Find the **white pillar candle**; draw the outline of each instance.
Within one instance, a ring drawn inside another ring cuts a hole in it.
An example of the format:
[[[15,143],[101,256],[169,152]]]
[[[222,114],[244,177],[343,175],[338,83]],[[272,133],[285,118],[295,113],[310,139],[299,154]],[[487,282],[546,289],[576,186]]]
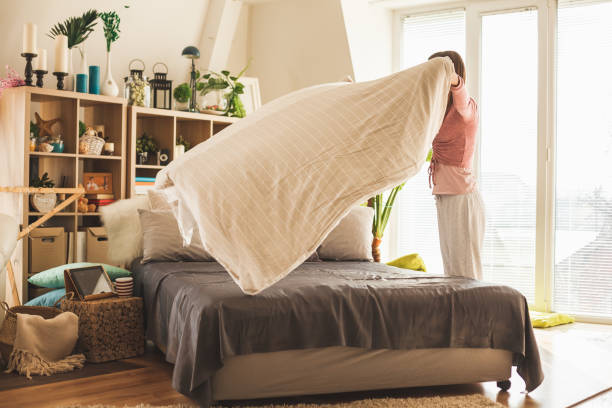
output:
[[[35,53],[37,48],[37,43],[36,39],[37,33],[37,26],[32,23],[25,23],[23,27],[23,53]]]
[[[34,69],[35,70],[40,70],[47,71],[47,53],[46,49],[38,49],[37,52],[38,56],[34,59],[36,61],[33,63]]]
[[[57,35],[55,43],[55,63],[54,72],[68,72],[68,38],[64,35]]]

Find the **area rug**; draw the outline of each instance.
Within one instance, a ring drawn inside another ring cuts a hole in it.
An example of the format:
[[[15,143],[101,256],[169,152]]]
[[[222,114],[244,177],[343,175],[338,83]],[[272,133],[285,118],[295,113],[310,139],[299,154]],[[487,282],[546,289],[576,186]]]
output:
[[[240,405],[240,406],[252,408],[503,408],[504,406],[491,400],[480,394],[474,394],[470,395],[433,397],[403,398],[384,398],[368,399],[346,402],[326,404],[305,403],[262,405]],[[162,406],[156,406],[145,404],[128,407],[101,405],[86,406],[72,405],[57,408],[192,408],[192,406],[182,404]],[[213,408],[225,408],[225,405],[217,405]]]
[[[32,376],[31,380],[14,372],[7,374],[0,370],[0,391],[4,391],[12,389],[34,386],[42,385],[96,376],[108,374],[117,372],[141,368],[144,366],[134,363],[120,360],[103,363],[86,363],[84,367],[67,373],[55,374],[51,376]]]

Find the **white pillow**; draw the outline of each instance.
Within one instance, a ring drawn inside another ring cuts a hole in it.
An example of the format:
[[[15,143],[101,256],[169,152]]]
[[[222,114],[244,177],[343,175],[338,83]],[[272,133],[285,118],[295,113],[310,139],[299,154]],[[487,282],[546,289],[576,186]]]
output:
[[[136,197],[134,198],[120,200],[107,206],[100,207],[100,211],[102,215],[102,220],[107,232],[108,238],[108,257],[111,263],[122,264],[128,264],[143,254],[142,231],[138,211],[140,209],[149,209],[149,201],[147,197]]]
[[[372,225],[374,214],[372,207],[359,206],[352,209],[327,236],[317,251],[319,256],[323,260],[346,261],[372,261]]]

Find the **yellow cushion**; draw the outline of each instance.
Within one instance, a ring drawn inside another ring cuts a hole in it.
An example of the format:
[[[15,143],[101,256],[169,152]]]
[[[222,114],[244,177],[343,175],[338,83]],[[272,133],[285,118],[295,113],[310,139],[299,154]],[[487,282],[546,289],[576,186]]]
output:
[[[532,324],[533,328],[544,328],[551,327],[564,324],[572,323],[576,320],[573,317],[565,314],[557,313],[548,313],[533,311],[529,311]]]
[[[426,267],[424,262],[420,255],[416,253],[403,256],[387,263],[387,265],[394,266],[400,268],[426,272]]]

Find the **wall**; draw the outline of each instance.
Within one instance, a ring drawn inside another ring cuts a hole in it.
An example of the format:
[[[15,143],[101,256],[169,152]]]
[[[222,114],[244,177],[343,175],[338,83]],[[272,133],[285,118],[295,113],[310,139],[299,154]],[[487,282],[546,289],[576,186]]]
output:
[[[392,24],[393,14],[391,10],[372,4],[367,0],[341,0],[344,22],[348,39],[349,48],[356,81],[366,81],[382,77],[391,74],[392,70]]]
[[[263,103],[297,89],[321,83],[337,81],[348,75],[353,75],[353,71],[341,6],[339,0],[284,0],[251,4],[249,24],[249,55],[253,60],[247,76],[259,78]]]
[[[15,68],[22,76],[26,62],[21,56],[23,23],[30,21],[38,25],[38,47],[47,49],[49,71],[54,67],[54,41],[45,35],[54,24],[91,8],[98,8],[102,11],[113,10],[117,11],[121,19],[121,37],[112,46],[112,74],[118,84],[123,85],[123,77],[129,73],[128,64],[133,58],[140,58],[146,63],[146,75],[152,76],[151,71],[153,64],[160,61],[166,63],[169,69],[169,78],[178,81],[186,80],[190,61],[180,56],[182,49],[188,45],[198,45],[209,1],[205,0],[151,0],[147,1],[125,0],[82,0],[78,1],[54,0],[27,0],[11,1],[2,1],[15,4],[14,8],[5,6],[0,16],[0,36],[3,42],[0,52],[0,76],[5,77],[5,64]],[[89,65],[100,65],[103,77],[106,63],[105,57],[106,47],[100,20],[85,45]],[[56,79],[49,74],[45,78],[45,87],[54,87]],[[79,69],[79,60],[78,51],[74,51],[73,69]],[[126,10],[123,5],[131,5]]]

